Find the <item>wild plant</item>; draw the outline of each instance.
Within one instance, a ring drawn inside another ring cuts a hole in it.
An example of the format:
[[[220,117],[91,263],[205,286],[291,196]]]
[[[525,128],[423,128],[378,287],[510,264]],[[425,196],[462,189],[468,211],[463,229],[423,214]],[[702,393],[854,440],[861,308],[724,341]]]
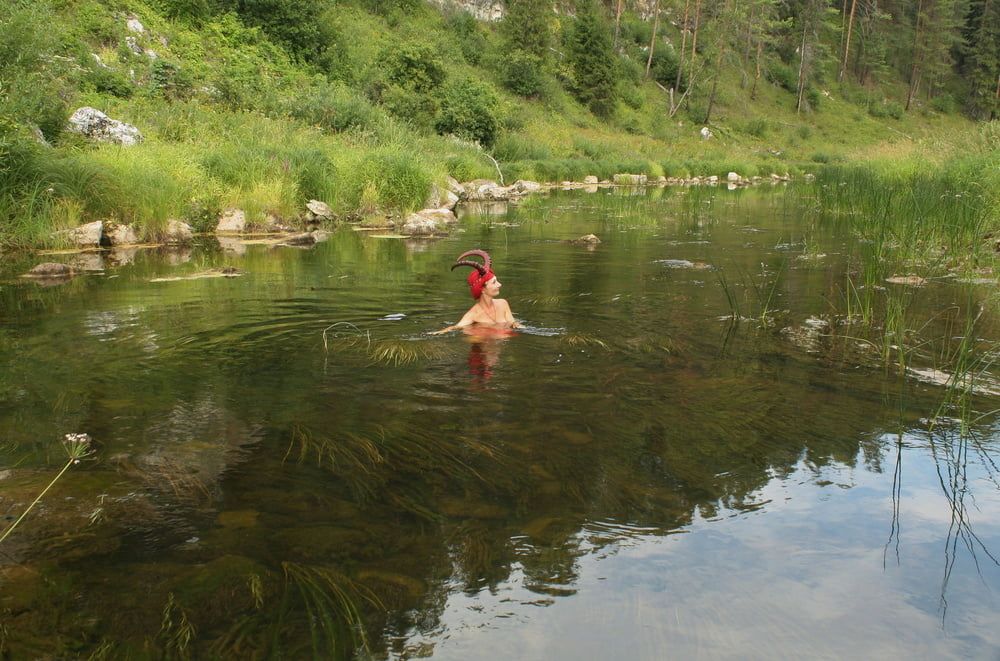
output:
[[[28,507],[0,536],[1,544],[25,518],[28,514],[65,473],[70,467],[79,464],[82,460],[91,456],[94,452],[90,435],[83,433],[70,433],[65,435],[62,441],[62,445],[67,455],[67,462],[58,473],[39,494]]]

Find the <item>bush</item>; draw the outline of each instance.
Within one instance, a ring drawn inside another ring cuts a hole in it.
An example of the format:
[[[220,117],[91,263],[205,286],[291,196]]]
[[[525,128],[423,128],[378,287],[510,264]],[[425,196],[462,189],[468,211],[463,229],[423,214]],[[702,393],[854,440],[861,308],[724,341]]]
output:
[[[674,88],[677,83],[678,66],[679,66],[677,55],[673,50],[662,49],[654,55],[651,72],[654,79],[668,89]],[[682,93],[687,87],[687,79],[686,72],[682,71],[679,89],[677,91]]]
[[[392,46],[383,51],[380,58],[387,81],[401,87],[421,93],[429,93],[438,88],[445,79],[444,65],[429,45],[411,42]]]
[[[780,62],[774,62],[768,66],[765,72],[765,77],[768,81],[773,83],[792,93],[796,93],[798,89],[798,77],[796,72],[790,67]]]
[[[518,95],[529,98],[537,96],[541,92],[544,81],[543,60],[538,57],[527,52],[518,50],[504,55],[500,66],[503,86]]]
[[[769,122],[765,119],[759,119],[748,120],[743,127],[743,132],[749,135],[752,135],[759,138],[764,138],[770,129]]]
[[[386,111],[398,118],[416,127],[427,129],[432,127],[438,112],[439,105],[437,100],[434,96],[394,84],[392,84],[382,90],[380,94],[381,102]]]
[[[134,86],[131,80],[122,72],[97,65],[88,72],[82,82],[86,85],[90,85],[97,92],[111,95],[120,98],[129,98],[134,93]]]
[[[456,40],[465,60],[470,64],[475,65],[480,64],[487,50],[489,45],[483,30],[478,21],[467,10],[452,14],[447,18],[446,23],[449,32]]]
[[[169,100],[182,100],[190,97],[193,91],[193,83],[186,70],[164,59],[158,59],[152,62],[150,74],[151,89]]]
[[[441,96],[441,108],[434,126],[439,133],[454,135],[477,142],[485,147],[491,147],[495,142],[500,125],[500,120],[496,109],[499,102],[497,95],[488,84],[472,79],[451,81],[444,89]]]
[[[367,128],[373,126],[378,116],[378,111],[365,99],[346,86],[321,82],[293,98],[289,103],[288,112],[291,116],[318,127],[338,132],[358,128]]]
[[[326,40],[321,27],[323,23],[320,19],[322,7],[321,0],[239,0],[231,4],[247,25],[258,27],[280,44],[289,52],[307,61],[314,61],[324,52]]]

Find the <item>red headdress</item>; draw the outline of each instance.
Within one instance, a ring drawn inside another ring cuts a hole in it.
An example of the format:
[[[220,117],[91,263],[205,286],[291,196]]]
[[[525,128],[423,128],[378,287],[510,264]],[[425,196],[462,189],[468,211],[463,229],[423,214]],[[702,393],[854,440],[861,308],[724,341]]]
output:
[[[460,266],[467,266],[473,269],[469,274],[467,280],[470,288],[470,292],[475,299],[479,299],[485,284],[491,280],[495,275],[491,269],[491,258],[485,251],[479,250],[472,250],[461,254],[451,268],[453,269]],[[477,256],[483,259],[482,264],[472,260],[464,259],[470,256]]]

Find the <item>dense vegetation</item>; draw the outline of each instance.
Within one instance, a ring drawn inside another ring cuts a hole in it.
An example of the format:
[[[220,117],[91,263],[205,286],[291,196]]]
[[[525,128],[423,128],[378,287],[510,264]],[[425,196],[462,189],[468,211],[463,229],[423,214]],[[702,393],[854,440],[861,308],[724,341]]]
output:
[[[199,229],[210,229],[221,208],[239,206],[258,224],[267,216],[295,219],[307,198],[324,199],[343,215],[404,212],[421,206],[433,181],[496,176],[495,158],[506,179],[564,180],[626,172],[660,175],[793,173],[878,157],[941,165],[955,154],[963,172],[987,173],[996,166],[996,130],[955,148],[951,137],[976,133],[975,122],[996,117],[1000,62],[1000,3],[995,0],[922,0],[918,3],[810,0],[703,3],[698,0],[658,0],[644,4],[584,0],[572,7],[527,0],[509,0],[504,20],[486,24],[457,9],[439,9],[416,0],[14,0],[0,10],[0,244],[43,244],[52,230],[95,218],[135,223],[147,238],[154,238],[169,218],[183,218]],[[86,104],[139,127],[146,140],[134,148],[90,144],[64,129],[69,113]],[[705,123],[717,137],[703,142],[697,132]]]

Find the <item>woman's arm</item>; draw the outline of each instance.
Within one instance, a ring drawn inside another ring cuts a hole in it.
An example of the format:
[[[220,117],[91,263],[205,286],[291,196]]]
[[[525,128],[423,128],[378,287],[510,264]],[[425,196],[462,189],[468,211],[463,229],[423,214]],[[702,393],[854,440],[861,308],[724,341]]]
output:
[[[458,323],[437,331],[431,332],[432,335],[442,334],[465,327],[472,325],[474,322],[474,316],[473,314],[475,307],[474,305],[462,318]]]

